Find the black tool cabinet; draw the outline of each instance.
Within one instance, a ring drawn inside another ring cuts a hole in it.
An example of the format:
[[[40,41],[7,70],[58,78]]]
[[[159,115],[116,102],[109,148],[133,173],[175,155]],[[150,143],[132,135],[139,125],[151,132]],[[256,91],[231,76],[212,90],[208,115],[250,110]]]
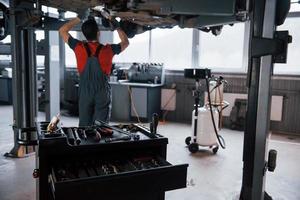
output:
[[[125,141],[105,142],[104,138],[98,142],[94,142],[90,140],[84,140],[78,145],[69,143],[66,135],[62,133],[51,135],[47,135],[45,131],[47,122],[37,123],[38,141],[38,149],[36,155],[36,168],[33,175],[37,178],[37,200],[65,200],[69,199],[76,200],[153,200],[164,200],[165,191],[177,189],[186,187],[187,164],[177,165],[173,165],[166,161],[166,155],[168,139],[162,136],[153,137],[146,132],[138,131],[139,140],[132,139]],[[118,167],[119,172],[107,173],[103,173],[103,166],[108,166],[112,163]],[[77,169],[73,178],[62,178],[67,174],[71,174],[72,169]],[[155,167],[141,168],[136,167],[148,162]],[[113,137],[121,137],[121,133],[114,132]]]

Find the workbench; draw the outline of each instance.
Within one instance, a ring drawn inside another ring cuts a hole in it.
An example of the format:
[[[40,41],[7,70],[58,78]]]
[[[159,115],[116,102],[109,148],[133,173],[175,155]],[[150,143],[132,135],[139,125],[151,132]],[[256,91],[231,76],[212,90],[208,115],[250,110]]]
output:
[[[117,82],[110,82],[112,89],[112,103],[111,120],[114,121],[128,122],[132,120],[136,120],[138,116],[142,122],[149,122],[153,113],[160,113],[161,111],[160,107],[161,103],[161,89],[164,84],[157,84],[137,83],[129,82],[125,80],[121,80]]]

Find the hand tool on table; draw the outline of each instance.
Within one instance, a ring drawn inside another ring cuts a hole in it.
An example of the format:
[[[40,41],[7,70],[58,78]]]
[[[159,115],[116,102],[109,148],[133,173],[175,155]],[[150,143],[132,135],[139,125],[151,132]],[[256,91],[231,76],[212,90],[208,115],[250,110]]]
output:
[[[101,127],[102,129],[102,127],[111,129],[120,133],[125,134],[125,135],[130,137],[130,139],[134,137],[132,133],[131,135],[131,133],[118,128],[113,126],[111,126],[105,122],[99,120],[95,120],[95,125]]]
[[[55,132],[56,128],[57,130],[57,126],[60,120],[60,114],[57,114],[57,115],[53,117],[47,127],[47,131],[48,133],[52,133]]]
[[[78,133],[78,129],[76,128],[74,128],[73,130],[75,142],[78,146],[81,142],[81,140]]]
[[[154,113],[152,116],[152,132],[155,136],[157,133],[157,128],[159,120],[159,117],[157,113]]]
[[[67,138],[70,144],[73,145],[74,145],[75,140],[72,129],[71,128],[67,128],[66,132]]]
[[[80,131],[81,135],[84,140],[87,140],[87,137],[85,129],[80,129]]]
[[[100,141],[102,137],[100,132],[95,128],[94,130],[93,128],[94,135],[93,139],[97,142],[99,142]]]
[[[112,136],[113,134],[113,130],[109,128],[104,127],[101,127],[97,128],[98,132],[100,132],[102,136]]]
[[[127,135],[122,137],[116,138],[106,138],[105,141],[107,143],[118,141],[131,140],[131,137]]]

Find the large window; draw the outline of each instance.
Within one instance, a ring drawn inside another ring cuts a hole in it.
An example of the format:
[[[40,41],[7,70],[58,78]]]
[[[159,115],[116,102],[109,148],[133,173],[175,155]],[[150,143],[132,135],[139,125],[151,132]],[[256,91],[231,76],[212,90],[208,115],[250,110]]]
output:
[[[176,27],[171,29],[156,29],[152,30],[151,47],[151,59],[150,57],[151,62],[164,63],[165,68],[170,69],[182,69],[191,67],[192,59],[192,36],[193,32],[192,29],[181,29]]]
[[[232,26],[227,25],[223,27],[221,34],[217,36],[215,36],[209,33],[200,32],[200,40],[199,44],[200,48],[199,53],[199,66],[204,67],[211,68],[215,72],[243,72],[247,71],[243,67],[243,56],[244,46],[243,48],[244,40],[245,27],[244,23],[239,23]]]
[[[172,28],[174,29],[155,29],[135,36],[134,38],[130,39],[130,45],[125,51],[118,55],[114,57],[114,62],[146,62],[163,63],[167,69],[183,69],[191,66],[192,44],[192,29],[181,29],[177,27]],[[114,43],[120,42],[120,41],[116,32],[114,34]]]
[[[293,75],[296,74],[300,74],[300,61],[299,57],[300,53],[300,15],[299,17],[291,18],[287,18],[284,24],[283,25],[278,27],[278,30],[288,30],[290,35],[292,35],[293,39],[292,38],[292,43],[288,45],[288,50],[287,63],[285,64],[275,64],[274,73],[277,74],[289,74]]]
[[[11,60],[11,55],[0,55],[0,61],[4,61],[4,60],[8,62],[12,61]],[[7,44],[11,43],[11,37],[9,34],[5,39],[0,42],[3,43],[9,43]]]
[[[37,55],[36,58],[36,62],[38,63],[36,63],[38,67],[44,67],[45,61],[45,56],[43,55]],[[44,31],[40,30],[36,30],[35,32],[36,40],[38,41],[40,41],[46,38],[45,37]]]
[[[124,51],[118,55],[114,56],[114,62],[149,62],[149,32],[146,32],[135,36],[134,38],[130,39],[130,44],[128,48]],[[118,38],[118,34],[115,30],[114,35],[114,43],[119,43],[120,41],[119,36]]]
[[[65,63],[66,67],[73,68],[75,68],[77,65],[77,63],[74,51],[70,48],[68,44],[65,44]],[[70,31],[70,34],[73,36],[71,37],[77,38],[77,34],[76,31]]]
[[[299,12],[300,10],[300,3],[292,3],[291,5],[290,12]],[[296,0],[292,0],[292,2],[296,2]]]

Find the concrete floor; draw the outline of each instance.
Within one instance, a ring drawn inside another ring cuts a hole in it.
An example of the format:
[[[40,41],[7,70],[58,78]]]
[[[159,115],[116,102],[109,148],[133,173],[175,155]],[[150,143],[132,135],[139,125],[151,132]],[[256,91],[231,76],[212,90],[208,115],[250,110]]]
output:
[[[190,165],[188,169],[188,187],[184,189],[168,192],[166,195],[166,200],[237,200],[240,191],[242,172],[242,160],[243,138],[242,132],[223,129],[222,134],[226,140],[227,144],[226,150],[220,150],[217,155],[213,155],[210,151],[201,151],[197,154],[191,155],[186,148],[184,144],[184,138],[190,134],[190,126],[185,124],[170,123],[159,126],[159,133],[169,138],[168,155],[168,160],[173,164],[187,163]],[[28,200],[35,199],[35,182],[32,176],[35,161],[34,156],[20,159],[12,159],[1,156],[12,148],[13,140],[13,136],[11,127],[12,121],[12,106],[0,106],[0,200]],[[275,148],[278,152],[278,160],[276,172],[267,174],[266,190],[272,195],[275,200],[300,200],[300,175],[299,171],[300,161],[300,137],[281,135],[272,135],[268,148]],[[77,125],[79,119],[68,117],[63,117],[62,121],[66,126],[71,125]]]

